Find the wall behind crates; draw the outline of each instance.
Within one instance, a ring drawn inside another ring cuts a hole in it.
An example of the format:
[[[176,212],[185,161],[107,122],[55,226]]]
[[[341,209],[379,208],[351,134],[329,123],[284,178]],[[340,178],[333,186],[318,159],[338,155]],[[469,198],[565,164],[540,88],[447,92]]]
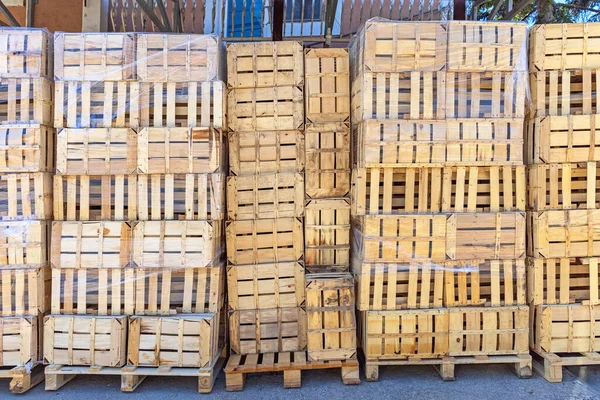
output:
[[[82,31],[82,18],[75,18],[72,16],[81,16],[84,2],[84,0],[39,0],[35,6],[33,24],[34,27],[46,28],[52,32],[56,31],[77,32]],[[25,25],[26,13],[24,6],[18,7],[13,6],[8,8],[17,21],[23,26]],[[0,21],[8,25],[8,19],[2,14],[0,14]]]

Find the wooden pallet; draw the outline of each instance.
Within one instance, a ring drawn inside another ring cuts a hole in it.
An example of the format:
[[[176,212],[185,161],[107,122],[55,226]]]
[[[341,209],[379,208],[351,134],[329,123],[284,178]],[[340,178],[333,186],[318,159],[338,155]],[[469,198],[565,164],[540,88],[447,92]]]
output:
[[[464,214],[455,214],[375,216],[357,217],[355,230],[360,233],[356,239],[363,246],[357,256],[364,262],[389,262],[422,261],[441,262],[447,260],[497,259],[502,260],[525,258],[525,213],[474,213]]]
[[[41,125],[28,124],[24,125],[15,125],[0,127],[0,172],[54,172],[55,134],[54,129]]]
[[[307,198],[327,198],[347,196],[350,190],[350,134],[349,123],[334,123],[330,124],[309,124],[305,130],[306,140],[306,159],[305,182]]]
[[[280,173],[278,174],[268,174],[241,176],[231,176],[227,178],[227,215],[230,220],[241,220],[275,218],[303,217],[304,213],[304,175],[297,173]]]
[[[51,313],[69,315],[154,315],[169,316],[177,314],[216,312],[223,308],[225,293],[225,271],[223,267],[205,267],[197,268],[52,268],[52,294]]]
[[[224,265],[225,259],[223,225],[221,221],[143,221],[136,224],[133,230],[132,253],[132,262],[137,266],[143,268],[159,268],[220,267]]]
[[[215,359],[209,367],[201,368],[175,368],[166,366],[158,367],[144,367],[126,366],[122,368],[113,367],[89,366],[75,366],[53,365],[47,366],[45,370],[46,380],[45,390],[50,391],[54,391],[59,389],[78,375],[96,375],[121,376],[121,392],[133,392],[143,381],[147,376],[160,377],[192,377],[198,379],[198,393],[210,393],[222,367],[225,363],[225,355]]]
[[[0,125],[42,124],[52,126],[53,120],[53,101],[54,97],[53,82],[45,78],[2,78],[0,81]]]
[[[526,281],[525,260],[471,260],[467,261],[448,261],[441,263],[432,263],[428,262],[418,263],[411,262],[388,264],[377,264],[363,263],[354,271],[357,278],[357,308],[362,311],[419,309],[466,306],[496,306],[526,304]]]
[[[462,212],[490,212],[525,211],[525,166],[492,166],[490,167],[439,167],[383,168],[355,169],[353,177],[352,201],[354,215],[419,213]]]
[[[360,384],[359,369],[358,361],[356,359],[348,360],[326,361],[311,361],[307,360],[306,352],[283,352],[263,354],[237,355],[230,356],[228,363],[224,370],[226,375],[226,391],[242,391],[244,387],[245,379],[246,374],[257,373],[262,373],[283,372],[284,388],[297,388],[301,387],[301,370],[315,370],[337,368],[341,368],[342,382],[347,385]]]
[[[570,71],[544,71],[532,72],[530,76],[530,82],[532,101],[530,113],[532,117],[557,116],[580,115],[598,114],[600,110],[597,97],[598,89],[600,82],[596,68]]]
[[[305,243],[305,262],[308,272],[348,272],[350,263],[350,245],[351,241],[350,206],[348,199],[317,199],[307,200],[305,212],[305,223],[304,227]]]
[[[230,174],[239,176],[269,173],[292,172],[303,172],[305,165],[305,134],[301,131],[264,131],[262,132],[229,132],[228,136],[229,146],[229,160]]]
[[[20,266],[15,267],[3,266],[0,270],[0,315],[3,317],[12,317],[27,315],[36,315],[47,312],[50,304],[50,290],[51,276],[49,266],[24,268]]]
[[[67,176],[59,175],[54,176],[54,220],[79,220],[86,221],[109,220],[223,220],[225,212],[225,176],[221,173],[209,174],[106,175],[102,176],[76,175]]]
[[[600,134],[596,134],[596,127],[600,125],[600,119],[595,115],[572,115],[568,116],[555,116],[531,119],[527,125],[526,132],[527,164],[554,163],[574,163],[592,161],[600,161]]]
[[[45,221],[30,221],[0,221],[0,266],[12,268],[32,268],[41,267],[47,265],[50,240],[50,233],[49,235],[50,224]]]
[[[135,34],[131,33],[71,33],[59,32],[54,39],[54,54],[55,58],[54,73],[56,81],[89,81],[94,82],[136,80]]]
[[[44,317],[44,364],[74,365],[90,365],[108,367],[120,367],[126,364],[127,316],[88,316],[82,315],[74,316],[50,315]]]
[[[7,220],[32,220],[37,219],[41,220],[53,218],[52,211],[52,178],[50,174],[46,173],[10,173],[6,174],[0,174],[0,219]]]
[[[523,119],[471,119],[465,118],[442,121],[430,120],[424,121],[382,120],[363,121],[353,129],[353,141],[355,148],[354,167],[364,168],[399,167],[410,167],[416,164],[420,167],[447,166],[463,165],[468,166],[502,166],[523,164]]]
[[[446,69],[447,45],[447,24],[439,22],[428,23],[389,21],[372,21],[366,22],[357,35],[350,48],[350,53],[353,59],[358,61],[357,66],[366,70],[376,72],[437,71]],[[352,79],[356,79],[355,74]]]
[[[227,242],[227,257],[229,264],[234,265],[296,261],[302,260],[304,252],[303,224],[299,218],[280,218],[278,219],[244,220],[240,221],[229,221],[226,228]]]
[[[227,82],[229,88],[248,88],[294,86],[302,86],[304,78],[303,47],[299,42],[287,41],[281,43],[269,42],[247,43],[230,43],[227,47],[227,61],[228,71]]]
[[[596,366],[600,365],[600,354],[594,351],[592,352],[554,353],[532,350],[533,358],[533,370],[545,378],[548,382],[559,383],[563,381],[563,367],[573,366],[577,367]]]
[[[21,29],[1,28],[0,33],[1,42],[0,47],[0,77],[9,77],[32,78],[43,77],[54,80],[53,67],[53,38],[50,32],[46,29],[32,28]]]
[[[527,25],[523,23],[488,21],[484,22],[474,21],[448,21],[447,26],[448,32],[447,71],[527,71]]]
[[[349,58],[347,49],[328,49],[306,49],[304,56],[305,71],[306,123],[325,123],[350,121],[350,93]]]
[[[354,283],[354,277],[349,273],[318,273],[306,275],[306,305],[307,327],[307,357],[309,361],[324,361],[356,359],[357,353]]]
[[[227,266],[228,306],[230,310],[236,311],[268,309],[282,307],[280,308],[298,307],[303,305],[305,300],[305,268],[300,262],[279,262],[248,265]]]
[[[600,67],[600,56],[594,50],[600,36],[600,26],[596,23],[579,23],[577,24],[546,24],[534,26],[529,33],[529,71],[536,71],[596,69]]]
[[[528,194],[528,209],[535,211],[581,209],[596,209],[600,207],[600,199],[595,187],[600,186],[600,167],[597,162],[581,162],[579,163],[543,164],[528,166],[529,189]]]
[[[91,82],[87,81],[55,82],[55,101],[54,126],[74,128],[111,128],[170,127],[201,127],[226,128],[226,86],[222,81],[204,82],[171,82],[163,83],[157,82],[145,83],[125,81],[114,82],[110,81]]]
[[[228,126],[230,131],[258,131],[281,130],[292,130],[303,129],[304,123],[304,99],[302,90],[295,86],[281,86],[283,87],[235,89],[229,91],[228,98]]]
[[[44,365],[36,363],[26,365],[0,369],[0,379],[5,378],[11,379],[9,386],[10,392],[14,394],[21,394],[26,392],[40,383],[44,380]]]
[[[306,349],[307,343],[307,328],[306,313],[303,307],[293,307],[281,308],[243,310],[229,312],[229,337],[231,353],[241,355],[248,354],[286,352],[291,351],[302,351]]]
[[[32,316],[6,316],[0,317],[0,342],[1,346],[0,353],[0,367],[22,367],[26,369],[36,364],[41,356],[41,341],[39,325],[41,320],[37,312]],[[0,377],[4,376],[9,377],[10,373],[6,374],[0,373]],[[26,375],[24,370],[18,370],[21,375]],[[26,385],[26,381],[21,382]],[[1,371],[8,372],[6,369]]]
[[[224,80],[224,64],[225,60],[224,53],[224,46],[219,36],[215,35],[147,33],[136,33],[135,38],[136,45],[135,66],[137,78],[143,82],[195,82]]]
[[[528,255],[534,257],[552,258],[575,257],[593,257],[600,256],[600,234],[596,228],[600,223],[600,213],[594,209],[590,210],[577,210],[528,212],[527,219],[527,230],[529,237]]]
[[[129,317],[128,340],[128,365],[139,367],[162,367],[160,366],[203,368],[209,367],[215,358],[219,357],[219,313],[194,314],[175,316],[133,316]]]
[[[534,305],[549,305],[560,304],[567,305],[575,303],[594,305],[600,304],[600,288],[598,284],[600,277],[597,258],[527,258],[528,303]]]
[[[385,360],[381,361],[375,360],[367,360],[364,364],[365,376],[367,381],[372,382],[379,380],[379,368],[382,366],[394,365],[399,366],[433,366],[444,381],[455,381],[455,366],[460,365],[477,365],[500,364],[512,364],[515,374],[520,378],[524,379],[532,377],[532,356],[525,354],[519,354],[517,355],[468,356],[452,357],[447,356],[438,358],[417,358],[402,360]]]

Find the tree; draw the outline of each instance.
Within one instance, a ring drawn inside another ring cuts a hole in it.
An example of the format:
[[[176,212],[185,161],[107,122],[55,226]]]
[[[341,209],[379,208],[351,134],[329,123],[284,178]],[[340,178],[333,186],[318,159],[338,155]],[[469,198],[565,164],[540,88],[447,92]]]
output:
[[[531,23],[560,23],[583,22],[600,22],[600,1],[582,0],[475,0],[471,2],[469,18],[477,20],[510,20],[525,21]]]

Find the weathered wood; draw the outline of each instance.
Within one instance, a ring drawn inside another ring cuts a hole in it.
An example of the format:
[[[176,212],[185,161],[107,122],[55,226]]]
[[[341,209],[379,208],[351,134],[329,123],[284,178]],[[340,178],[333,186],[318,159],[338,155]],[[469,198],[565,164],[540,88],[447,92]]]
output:
[[[306,202],[304,231],[305,237],[305,261],[307,270],[314,273],[323,271],[336,272],[347,272],[350,264],[350,245],[351,237],[350,214],[350,205],[348,199],[313,199]]]
[[[306,123],[325,123],[350,121],[350,93],[349,60],[347,49],[321,48],[323,49],[306,49],[304,55],[305,73]]]

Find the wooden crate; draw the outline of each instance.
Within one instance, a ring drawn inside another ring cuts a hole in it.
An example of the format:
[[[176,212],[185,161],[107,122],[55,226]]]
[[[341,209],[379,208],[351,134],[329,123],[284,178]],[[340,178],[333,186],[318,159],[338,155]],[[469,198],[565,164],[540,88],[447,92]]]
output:
[[[595,257],[600,256],[600,233],[597,228],[600,224],[600,213],[594,209],[589,210],[574,210],[529,212],[527,219],[527,230],[529,237],[528,255],[537,258],[589,257]]]
[[[416,164],[420,167],[433,166],[457,165],[474,166],[490,166],[523,165],[523,119],[465,119],[441,121],[432,120],[419,122],[398,120],[390,121],[366,121],[357,125],[353,132],[355,147],[354,167],[410,167]]]
[[[225,175],[220,173],[209,174],[106,175],[102,176],[76,175],[67,176],[59,175],[54,176],[54,220],[61,220],[187,220],[223,220],[225,211]]]
[[[358,80],[353,82],[351,89],[351,98],[352,122],[357,123],[363,120],[380,119],[444,119],[446,115],[446,72],[412,71],[412,72],[390,73],[381,72],[377,73],[371,72],[365,72]]]
[[[57,32],[54,38],[54,73],[56,81],[90,81],[94,82],[105,81],[116,81],[133,80],[137,78],[136,69],[135,46],[135,34],[131,33],[75,33]]]
[[[452,261],[444,263],[444,307],[451,307],[474,306],[486,307],[511,306],[527,304],[526,293],[526,275],[525,260],[472,260],[468,261]]]
[[[44,317],[44,364],[81,365],[87,365],[103,367],[120,367],[125,365],[126,361],[127,322],[127,316],[86,316],[82,315],[74,316],[50,315]]]
[[[42,314],[48,311],[50,304],[50,270],[48,266],[28,268],[12,267],[3,266],[0,270],[0,315],[4,317]]]
[[[357,33],[357,37],[350,47],[350,52],[353,59],[357,60],[357,68],[363,68],[368,71],[379,72],[431,71],[438,71],[446,69],[447,43],[447,23],[438,22],[377,21],[372,20],[366,22],[363,28]]]
[[[137,161],[137,171],[143,174],[168,173],[210,173],[222,171],[225,161],[225,145],[222,131],[212,128],[144,128],[138,132]]]
[[[305,270],[303,265],[298,262],[281,262],[277,263],[231,266],[227,266],[228,296],[228,307],[234,311],[241,311],[257,309],[286,308],[304,306],[305,294]]]
[[[356,326],[355,311],[354,278],[350,273],[320,273],[318,274],[307,274],[306,279],[306,306],[307,328],[307,352],[309,360],[316,361],[356,359]]]
[[[75,129],[65,128],[58,131],[57,137],[56,174],[73,175],[90,175],[99,174],[103,175],[122,174],[130,174],[135,173],[138,164],[136,151],[138,138],[135,130],[127,128],[89,128]]]
[[[235,265],[297,261],[302,260],[304,249],[303,224],[301,220],[297,218],[280,218],[274,219],[231,221],[227,223],[227,257],[229,264]]]
[[[480,356],[522,354],[529,354],[528,340],[529,336],[529,306],[506,306],[504,307],[478,307],[468,308],[464,307],[454,308],[449,308],[449,356]]]
[[[530,113],[533,117],[581,115],[598,114],[600,111],[597,96],[600,85],[596,69],[585,69],[570,71],[542,71],[532,72],[530,76],[530,82],[532,101]]]
[[[52,268],[52,299],[51,314],[105,315],[169,315],[187,313],[217,312],[222,307],[224,300],[224,267],[212,268],[89,268]]]
[[[347,196],[350,190],[350,133],[349,124],[345,123],[333,124],[311,124],[305,129],[306,141],[306,164],[305,177],[306,195],[310,198],[326,198]]]
[[[302,351],[306,349],[307,341],[306,311],[300,307],[292,307],[290,308],[280,308],[253,310],[234,311],[229,314],[229,321],[231,354],[250,354],[295,351]]]
[[[132,261],[136,266],[144,268],[159,268],[218,267],[223,265],[225,257],[223,227],[221,221],[141,221],[133,229],[133,238]]]
[[[336,272],[348,272],[350,261],[350,242],[351,238],[350,215],[350,205],[348,199],[309,199],[306,206],[304,231],[305,239],[305,262],[307,270],[314,273],[323,271]]]
[[[507,72],[447,72],[446,77],[446,86],[445,105],[447,118],[523,118],[525,114],[525,108],[526,90],[528,82],[528,73],[523,71]]]
[[[49,230],[49,224],[45,221],[33,221],[0,221],[0,266],[14,268],[34,268],[41,267],[47,264],[48,260],[48,247],[50,243]]]
[[[530,304],[535,305],[571,304],[578,303],[593,305],[600,304],[599,298],[600,294],[598,263],[598,258],[527,258],[527,264],[528,300]]]
[[[48,219],[52,219],[52,178],[50,174],[44,173],[11,173],[9,174],[0,174],[0,219],[19,220]]]
[[[462,212],[488,212],[525,211],[525,166],[492,166],[490,167],[440,167],[382,168],[358,169],[354,171],[352,195],[353,215],[419,213]]]
[[[447,71],[527,71],[527,25],[523,23],[488,21],[484,22],[476,21],[449,21],[447,25],[448,33],[448,50]]]
[[[304,77],[303,47],[300,43],[292,41],[284,42],[231,43],[227,45],[227,59],[228,71],[227,82],[229,88],[247,88],[293,86],[302,86]]]
[[[237,176],[269,173],[290,172],[303,172],[305,164],[305,134],[301,131],[270,131],[256,132],[229,132],[228,136],[229,148],[229,161],[230,173]]]
[[[571,115],[569,116],[555,116],[531,119],[527,126],[526,138],[527,158],[527,164],[554,163],[572,163],[592,161],[600,161],[600,134],[596,134],[596,126],[600,126],[600,119],[595,115]]]
[[[128,351],[127,359],[128,365],[141,366],[150,366],[189,367],[200,368],[209,366],[219,354],[219,313],[209,313],[205,314],[193,314],[182,316],[162,316],[158,317],[148,316],[133,316],[129,318]]]
[[[259,131],[304,129],[304,101],[302,89],[295,86],[281,86],[283,87],[235,89],[229,91],[228,98],[228,126],[231,131]]]
[[[55,106],[54,127],[85,128],[104,128],[173,127],[203,127],[226,128],[226,86],[222,81],[206,82],[151,82],[146,83],[122,81],[117,82],[107,81],[94,82],[86,81],[55,82]]]
[[[240,220],[274,218],[302,217],[304,213],[304,175],[297,173],[280,173],[278,174],[269,174],[238,176],[231,176],[227,178],[227,211],[229,220]]]
[[[0,125],[41,124],[52,126],[53,120],[53,98],[54,94],[53,83],[45,78],[2,78],[0,81]]]
[[[375,360],[379,361],[386,360],[419,359],[440,358],[448,355],[449,347],[448,339],[449,331],[449,318],[448,309],[431,309],[427,310],[379,311],[361,311],[362,327],[362,347],[366,360]]]
[[[600,44],[600,25],[596,23],[573,23],[571,24],[551,24],[535,25],[529,32],[530,47],[529,62],[529,69],[533,71],[594,69],[600,67],[600,55],[593,50]]]
[[[43,125],[36,125],[29,124],[25,125],[15,125],[0,127],[0,172],[54,172],[54,158],[55,146],[54,139],[55,133],[53,129]]]
[[[63,222],[55,221],[52,225],[52,240],[51,263],[53,268],[123,268],[129,265],[131,258],[132,225],[127,222],[116,222],[110,221],[90,222],[73,221]]]
[[[11,366],[36,365],[40,358],[41,339],[39,336],[39,318],[36,312],[35,316],[29,316],[23,317],[19,316],[11,317],[4,317],[0,318],[0,343],[1,347],[0,354],[0,366],[4,367]]]
[[[224,80],[224,48],[218,35],[146,33],[136,33],[135,38],[136,42],[135,65],[138,80],[145,82],[164,82],[211,81]]]
[[[34,78],[39,77],[43,77],[54,80],[53,67],[53,39],[49,31],[45,29],[31,28],[22,29],[6,28],[0,29],[0,60],[0,77],[29,77]]]
[[[418,262],[407,262],[403,263],[359,263],[353,270],[357,280],[357,309],[361,311],[378,310],[390,311],[394,310],[439,308],[443,306],[444,294],[444,263]]]
[[[595,162],[582,162],[567,164],[539,164],[528,167],[529,190],[528,195],[528,209],[535,211],[580,209],[596,209],[600,207],[600,199],[595,187],[600,187],[600,166]]]
[[[350,115],[350,93],[349,58],[347,49],[339,49],[324,48],[320,49],[306,49],[304,56],[305,71],[306,123],[324,123],[349,121]]]

